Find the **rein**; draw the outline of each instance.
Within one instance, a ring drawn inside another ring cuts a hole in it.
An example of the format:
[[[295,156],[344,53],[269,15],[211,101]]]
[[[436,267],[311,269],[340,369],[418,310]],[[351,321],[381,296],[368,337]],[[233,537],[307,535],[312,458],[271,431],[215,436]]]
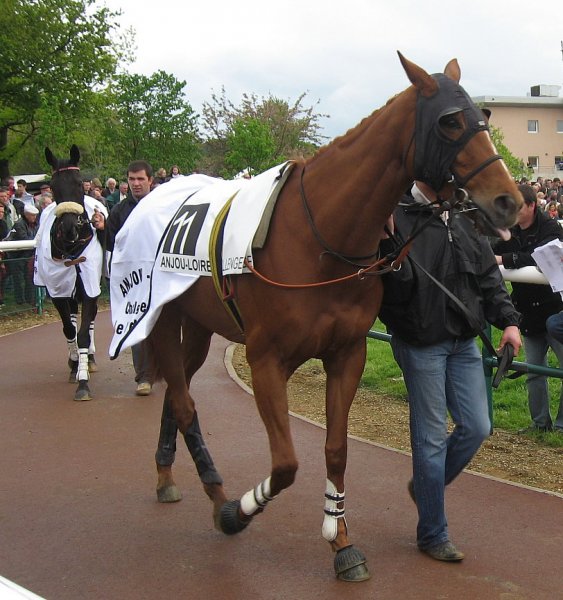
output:
[[[357,267],[366,268],[370,265],[361,265],[354,262],[360,260],[367,260],[379,255],[378,249],[374,252],[370,254],[362,256],[355,256],[345,255],[331,248],[321,235],[316,226],[309,206],[307,200],[304,187],[304,181],[305,165],[304,165],[301,173],[300,182],[300,192],[304,209],[310,226],[317,241],[324,249],[323,254],[329,254],[342,261]]]

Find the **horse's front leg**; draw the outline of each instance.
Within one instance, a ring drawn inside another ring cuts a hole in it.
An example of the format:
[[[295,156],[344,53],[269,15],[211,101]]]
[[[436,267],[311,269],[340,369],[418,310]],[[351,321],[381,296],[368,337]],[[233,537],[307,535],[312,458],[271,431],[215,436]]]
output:
[[[232,534],[244,529],[253,517],[264,510],[265,506],[283,490],[294,482],[298,466],[290,431],[287,395],[287,374],[278,362],[277,357],[262,355],[254,361],[247,349],[247,358],[251,367],[253,388],[256,404],[269,438],[272,466],[270,476],[243,495],[240,501],[232,501],[222,509],[222,528],[225,533]]]
[[[76,320],[73,316],[72,302],[72,298],[52,298],[52,301],[61,319],[63,329],[63,333],[67,341],[68,353],[68,367],[70,368],[69,383],[75,383],[78,369],[78,355],[77,332]]]
[[[327,375],[326,398],[326,411],[327,429],[325,449],[327,476],[325,499],[325,514],[321,533],[336,553],[334,564],[335,571],[338,578],[347,581],[362,581],[370,578],[364,554],[354,547],[349,539],[345,517],[345,490],[344,481],[347,459],[347,447],[348,415],[365,365],[366,351],[365,339],[324,359],[324,365]]]
[[[91,392],[88,383],[90,377],[89,370],[90,326],[96,316],[97,310],[97,298],[91,298],[83,294],[81,318],[80,327],[77,334],[78,354],[78,368],[76,377],[78,385],[74,398],[75,401],[88,401],[92,399]]]

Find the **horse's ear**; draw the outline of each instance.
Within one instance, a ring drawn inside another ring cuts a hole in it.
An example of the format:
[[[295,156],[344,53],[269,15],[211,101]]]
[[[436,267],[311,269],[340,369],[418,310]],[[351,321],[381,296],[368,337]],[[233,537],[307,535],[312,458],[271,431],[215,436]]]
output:
[[[405,58],[398,50],[397,52],[402,65],[410,81],[419,91],[424,97],[430,97],[436,93],[438,89],[438,85],[435,79],[419,66]]]
[[[47,163],[54,169],[52,170],[56,170],[57,161],[50,149],[47,146],[45,149],[45,156]]]
[[[444,70],[444,74],[457,83],[459,83],[461,76],[461,71],[457,60],[455,58],[449,61]]]
[[[78,163],[80,159],[80,153],[78,147],[74,144],[73,144],[70,149],[70,163],[76,166]]]

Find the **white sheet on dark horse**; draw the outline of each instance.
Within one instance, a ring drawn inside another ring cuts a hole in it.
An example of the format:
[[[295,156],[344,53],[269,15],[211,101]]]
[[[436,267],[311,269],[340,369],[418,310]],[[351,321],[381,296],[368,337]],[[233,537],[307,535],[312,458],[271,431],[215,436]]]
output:
[[[86,260],[77,266],[66,267],[63,260],[54,260],[51,255],[51,239],[50,232],[55,219],[56,203],[50,203],[41,214],[40,225],[36,237],[37,242],[35,256],[34,285],[46,287],[50,296],[54,298],[62,298],[71,297],[75,289],[77,276],[77,269],[79,267],[86,294],[90,297],[98,297],[101,292],[100,284],[102,271],[103,257],[103,249],[92,226],[93,237],[82,253]],[[84,196],[84,205],[89,218],[93,216],[95,207],[107,217],[108,213],[106,208],[100,201],[88,196]]]
[[[183,293],[201,276],[212,276],[209,258],[209,243],[213,225],[220,211],[231,198],[233,199],[224,229],[222,253],[223,274],[237,274],[245,271],[244,258],[252,262],[252,241],[269,201],[281,188],[289,171],[284,164],[273,168],[251,179],[223,180],[199,174],[175,179],[159,186],[139,202],[116,237],[111,263],[110,286],[112,318],[114,333],[110,346],[110,356],[115,359],[120,351],[141,341],[149,335],[164,305]]]

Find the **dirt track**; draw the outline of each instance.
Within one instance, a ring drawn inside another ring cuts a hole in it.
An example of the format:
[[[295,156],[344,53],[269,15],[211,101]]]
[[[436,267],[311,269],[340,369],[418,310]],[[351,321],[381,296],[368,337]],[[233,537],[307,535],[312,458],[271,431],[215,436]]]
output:
[[[212,529],[211,510],[185,449],[181,444],[175,473],[185,500],[175,505],[159,505],[155,498],[154,456],[163,388],[146,398],[135,398],[131,368],[127,355],[111,362],[103,355],[110,336],[109,314],[103,312],[98,319],[97,339],[100,370],[91,380],[95,399],[88,403],[72,402],[73,386],[66,383],[65,348],[57,323],[0,338],[0,350],[3,356],[0,437],[2,484],[0,491],[0,574],[50,600],[187,598],[256,599],[456,598],[553,600],[561,597],[560,570],[563,547],[563,498],[464,473],[447,492],[451,536],[468,558],[460,565],[439,564],[418,552],[413,539],[417,516],[404,488],[411,464],[407,455],[350,439],[347,484],[347,517],[353,541],[366,555],[373,579],[355,586],[335,581],[332,572],[332,556],[320,533],[324,490],[323,429],[296,418],[291,420],[296,450],[301,462],[297,481],[242,533],[228,538]],[[222,362],[227,343],[216,338],[209,360],[193,384],[204,434],[231,497],[238,497],[266,476],[270,468],[267,440],[250,396],[230,379]]]

